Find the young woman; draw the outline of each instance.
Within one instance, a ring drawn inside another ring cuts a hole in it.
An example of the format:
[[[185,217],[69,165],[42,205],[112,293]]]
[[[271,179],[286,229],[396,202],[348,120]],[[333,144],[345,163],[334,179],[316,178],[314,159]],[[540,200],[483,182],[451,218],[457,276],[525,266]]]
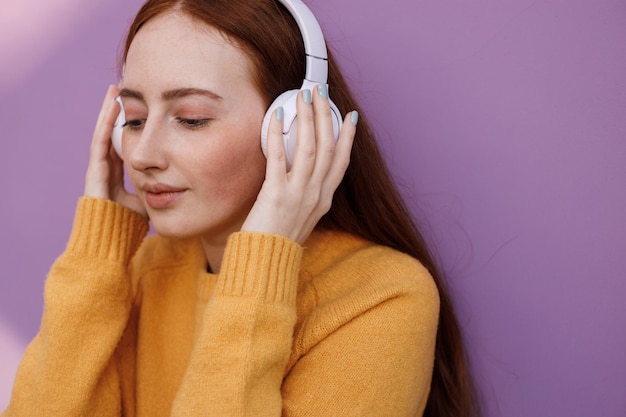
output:
[[[298,143],[292,166],[288,165],[282,138],[284,108],[271,112],[266,159],[260,145],[261,128],[267,107],[283,91],[300,88],[306,64],[302,36],[293,16],[277,0],[148,0],[136,17],[127,36],[122,81],[107,92],[93,137],[84,197],[80,199],[68,247],[51,268],[45,291],[45,308],[40,331],[28,348],[19,369],[10,404],[2,416],[440,416],[468,416],[477,414],[458,327],[441,278],[387,173],[373,137],[333,59],[329,57],[329,84],[334,101],[345,118],[335,143],[326,83],[297,93]],[[120,95],[124,107],[123,162],[113,151],[110,140],[119,105],[113,100]],[[135,193],[124,190],[123,171],[128,173]],[[149,219],[157,235],[146,238]]]

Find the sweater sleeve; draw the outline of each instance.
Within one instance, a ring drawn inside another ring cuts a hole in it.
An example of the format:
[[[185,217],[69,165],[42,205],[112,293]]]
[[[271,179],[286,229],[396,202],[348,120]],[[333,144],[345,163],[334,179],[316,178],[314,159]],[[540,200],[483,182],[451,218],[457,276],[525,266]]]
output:
[[[231,235],[226,247],[221,270],[213,293],[206,306],[187,370],[173,405],[172,417],[193,416],[280,416],[282,407],[281,388],[285,367],[290,355],[294,325],[296,320],[296,293],[302,250],[299,245],[285,238],[272,235],[240,232]]]
[[[112,358],[127,323],[131,305],[131,284],[127,275],[127,265],[149,229],[147,223],[139,214],[110,201],[83,197],[79,201],[72,231],[66,250],[53,264],[45,283],[44,309],[40,330],[28,347],[18,369],[10,403],[2,417],[73,416],[119,416],[121,405],[119,376]]]
[[[381,416],[414,417],[422,415],[429,395],[435,352],[435,344],[439,314],[439,298],[437,289],[429,273],[415,260],[393,255],[375,257],[375,264],[370,262],[372,251],[363,251],[363,263],[341,270],[345,282],[353,283],[342,287],[336,275],[327,279],[314,290],[317,306],[298,327],[294,343],[294,350],[282,388],[284,417],[329,416]]]
[[[381,417],[385,416],[408,417],[422,416],[429,395],[434,359],[434,345],[437,323],[435,306],[420,316],[415,315],[414,303],[409,300],[399,298],[390,300],[361,314],[326,337],[298,361],[290,371],[283,385],[284,417],[340,416],[344,417],[361,416]]]

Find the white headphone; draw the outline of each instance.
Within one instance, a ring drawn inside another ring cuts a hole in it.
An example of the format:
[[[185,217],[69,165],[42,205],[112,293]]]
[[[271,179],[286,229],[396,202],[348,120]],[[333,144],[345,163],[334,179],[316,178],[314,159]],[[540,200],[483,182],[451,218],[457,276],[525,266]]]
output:
[[[303,83],[299,90],[290,90],[283,93],[271,104],[263,120],[261,136],[261,143],[263,152],[267,157],[267,139],[269,124],[272,114],[278,107],[282,106],[284,110],[283,127],[283,140],[287,158],[287,164],[290,168],[296,150],[297,138],[296,102],[298,91],[306,89],[313,91],[317,85],[327,83],[328,77],[328,65],[326,44],[318,22],[309,8],[299,0],[277,0],[284,5],[293,16],[299,26],[304,42],[306,58],[306,71]],[[337,139],[342,123],[342,118],[340,112],[334,103],[329,99],[335,141]]]
[[[328,79],[328,65],[326,44],[319,23],[309,8],[300,0],[278,0],[291,13],[299,27],[304,42],[306,58],[306,68],[305,77],[300,89],[286,91],[280,95],[270,106],[264,117],[261,134],[261,144],[263,152],[267,157],[267,140],[269,124],[274,110],[281,106],[284,110],[283,127],[283,140],[287,158],[287,166],[291,166],[295,152],[297,140],[297,120],[296,101],[298,92],[305,89],[314,90],[318,84],[326,84]],[[122,157],[121,147],[123,126],[126,122],[121,98],[117,97],[121,110],[113,127],[112,138],[113,145],[118,155]],[[329,99],[334,136],[336,141],[342,124],[342,117],[336,105]]]

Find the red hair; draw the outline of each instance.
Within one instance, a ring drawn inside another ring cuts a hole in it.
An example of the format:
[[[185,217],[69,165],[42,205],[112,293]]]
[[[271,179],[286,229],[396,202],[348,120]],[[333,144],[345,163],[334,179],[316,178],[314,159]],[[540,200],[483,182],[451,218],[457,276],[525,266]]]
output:
[[[373,133],[362,111],[356,102],[332,55],[329,50],[329,83],[332,97],[342,114],[357,109],[361,115],[347,172],[335,194],[330,211],[320,220],[318,227],[345,231],[408,254],[419,260],[430,272],[439,290],[440,310],[433,375],[429,397],[424,415],[431,417],[465,417],[480,416],[480,411],[471,377],[460,330],[449,295],[439,270],[409,212],[394,184],[385,165]],[[135,35],[148,20],[165,13],[180,12],[217,29],[245,51],[254,65],[257,86],[267,100],[268,106],[282,91],[300,88],[305,72],[304,45],[298,27],[290,13],[275,0],[148,0],[139,11],[128,32],[123,57],[124,62]]]

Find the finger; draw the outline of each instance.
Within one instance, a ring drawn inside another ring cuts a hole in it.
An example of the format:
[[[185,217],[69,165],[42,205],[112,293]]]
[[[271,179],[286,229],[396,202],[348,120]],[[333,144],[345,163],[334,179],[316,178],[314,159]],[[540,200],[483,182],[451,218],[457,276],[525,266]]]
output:
[[[119,87],[110,85],[104,98],[96,123],[96,127],[102,126],[104,123],[110,109],[114,104],[115,99],[119,93]],[[120,106],[116,102],[115,105]]]
[[[346,115],[335,147],[333,162],[326,176],[322,189],[321,194],[327,198],[331,198],[337,188],[341,182],[349,165],[351,153],[356,132],[356,128],[358,121],[358,112],[352,111]]]
[[[297,144],[290,176],[298,178],[299,182],[309,182],[315,164],[316,154],[315,132],[313,108],[311,102],[312,98],[312,94],[311,90],[305,89],[298,92],[297,103]]]
[[[274,112],[271,118],[268,129],[267,146],[267,154],[266,179],[275,181],[284,178],[286,174],[286,151],[284,147],[283,136],[283,123],[284,111],[282,107],[278,107]]]
[[[334,159],[336,146],[334,136],[332,118],[329,102],[328,86],[325,84],[319,84],[315,89],[316,93],[313,100],[316,144],[317,147],[315,167],[313,177],[321,181],[325,178]]]
[[[105,198],[110,198],[110,189],[109,184],[111,175],[108,154],[111,144],[110,138],[114,119],[119,111],[119,104],[113,100],[119,92],[118,88],[114,86],[110,86],[105,96],[94,131],[92,138],[90,150],[90,157],[85,179],[85,187],[84,191],[85,195],[89,196]]]
[[[104,118],[112,100],[116,98],[119,88],[116,86],[110,85],[104,98],[97,120],[96,125],[101,124]]]
[[[105,158],[110,147],[110,140],[114,122],[118,114],[121,109],[115,98],[118,92],[118,88],[114,86],[110,86],[105,97],[96,126],[94,130],[91,147],[91,159],[101,160]]]

